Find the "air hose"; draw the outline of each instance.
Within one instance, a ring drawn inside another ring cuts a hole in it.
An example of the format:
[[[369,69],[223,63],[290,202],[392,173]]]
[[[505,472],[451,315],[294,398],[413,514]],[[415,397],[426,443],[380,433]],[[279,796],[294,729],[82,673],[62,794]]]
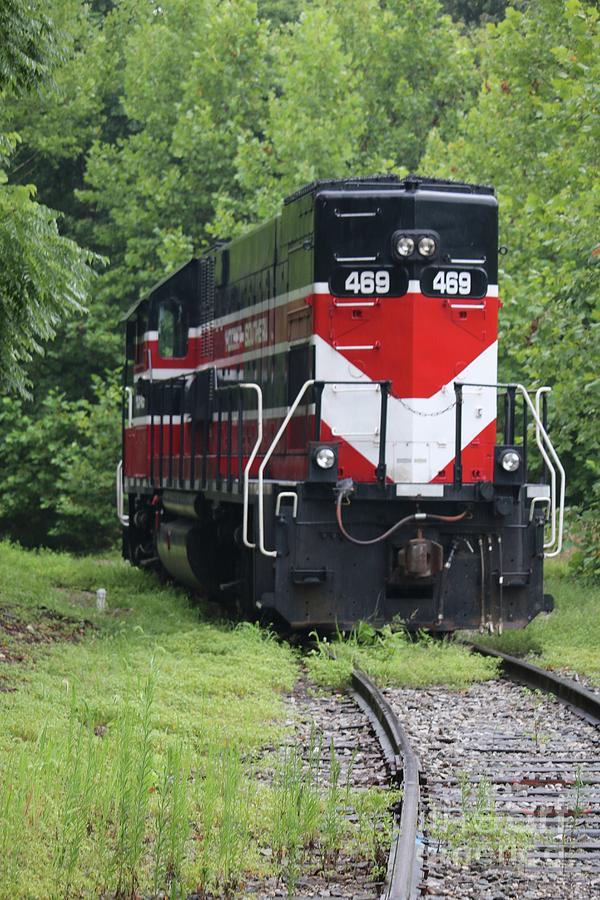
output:
[[[411,522],[434,521],[448,523],[457,522],[466,518],[471,515],[467,510],[455,516],[449,516],[437,515],[426,513],[415,513],[405,517],[398,521],[389,529],[377,537],[367,540],[358,539],[350,535],[344,527],[342,519],[342,505],[345,499],[350,496],[354,489],[351,484],[342,484],[339,489],[336,504],[336,517],[339,528],[343,536],[349,541],[357,545],[366,546],[376,544],[385,540],[403,526]]]

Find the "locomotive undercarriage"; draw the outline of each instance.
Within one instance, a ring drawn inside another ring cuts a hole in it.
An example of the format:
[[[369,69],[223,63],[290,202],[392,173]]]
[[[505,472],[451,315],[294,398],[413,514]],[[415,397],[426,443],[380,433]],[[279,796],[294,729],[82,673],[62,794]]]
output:
[[[141,564],[159,565],[177,581],[244,614],[272,614],[295,629],[349,629],[363,619],[377,625],[396,620],[411,630],[446,632],[462,628],[492,630],[523,627],[540,612],[552,610],[552,597],[543,593],[544,511],[531,502],[540,486],[518,485],[498,491],[493,485],[446,486],[444,498],[393,498],[393,486],[355,485],[350,502],[343,504],[343,522],[346,533],[359,540],[375,539],[401,519],[419,514],[420,518],[411,520],[387,539],[366,547],[353,545],[340,531],[335,512],[336,486],[305,483],[296,485],[297,503],[283,496],[277,505],[277,494],[287,490],[274,484],[265,499],[266,542],[278,552],[274,558],[244,548],[242,538],[242,503],[222,500],[217,492],[169,492],[132,498],[130,550]],[[250,504],[250,538],[257,534],[257,504]],[[459,522],[428,521],[427,516],[462,516]]]

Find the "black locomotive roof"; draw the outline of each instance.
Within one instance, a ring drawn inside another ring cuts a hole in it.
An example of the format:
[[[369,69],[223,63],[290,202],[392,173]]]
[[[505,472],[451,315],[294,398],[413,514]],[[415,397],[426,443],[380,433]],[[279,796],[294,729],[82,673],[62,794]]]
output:
[[[396,189],[400,188],[409,191],[423,189],[467,193],[473,193],[494,195],[494,190],[491,186],[473,184],[465,182],[429,177],[412,174],[402,178],[392,174],[355,177],[343,179],[317,180],[302,187],[284,199],[285,206],[306,195],[317,192],[322,189],[344,191],[342,190]]]
[[[127,322],[137,311],[141,304],[148,300],[162,288],[167,283],[171,284],[176,280],[186,280],[193,276],[193,273],[198,264],[198,258],[194,257],[166,275],[147,290],[130,306],[120,319],[121,324]]]

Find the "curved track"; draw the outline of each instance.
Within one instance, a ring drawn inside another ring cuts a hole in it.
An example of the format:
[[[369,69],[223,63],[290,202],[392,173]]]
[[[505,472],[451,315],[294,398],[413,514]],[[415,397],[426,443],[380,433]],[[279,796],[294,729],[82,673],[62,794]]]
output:
[[[502,898],[523,896],[539,898],[600,896],[600,696],[567,679],[490,648],[473,643],[472,650],[501,659],[504,677],[497,681],[478,684],[460,694],[441,689],[380,691],[362,672],[353,673],[354,698],[370,716],[395,780],[403,787],[403,798],[398,833],[391,847],[384,897],[388,900],[406,900],[417,896]],[[454,824],[465,819],[465,796],[475,798],[482,783],[489,795],[487,799],[510,830],[528,835],[529,847],[510,859],[483,853],[466,860],[446,852],[431,823],[439,821]],[[414,748],[416,745],[424,763],[421,769]],[[516,687],[515,682],[532,690]]]
[[[419,861],[417,851],[417,836],[419,809],[420,783],[419,764],[408,737],[389,703],[372,681],[362,672],[354,671],[352,681],[354,697],[370,718],[387,760],[394,779],[402,789],[402,801],[397,830],[392,842],[383,897],[387,900],[405,900],[414,894],[419,877]]]

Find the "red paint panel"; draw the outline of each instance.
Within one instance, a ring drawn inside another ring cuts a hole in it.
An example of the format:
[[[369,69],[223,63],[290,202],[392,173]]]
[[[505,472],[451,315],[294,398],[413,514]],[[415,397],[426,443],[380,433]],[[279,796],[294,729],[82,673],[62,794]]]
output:
[[[496,420],[485,427],[470,444],[462,450],[463,483],[469,483],[493,480],[494,464],[494,451],[496,444]],[[453,478],[454,457],[437,477],[433,479],[433,483],[451,483]]]
[[[125,430],[123,470],[125,476],[142,478],[149,476],[149,450],[148,437],[149,429],[145,426],[136,426]]]
[[[408,294],[402,297],[381,297],[373,307],[339,306],[330,295],[322,295],[315,299],[315,332],[373,380],[392,379],[392,394],[402,398],[430,397],[497,340],[498,298],[487,298],[483,301],[463,303],[470,309],[457,309],[458,301],[426,297],[420,294]]]

